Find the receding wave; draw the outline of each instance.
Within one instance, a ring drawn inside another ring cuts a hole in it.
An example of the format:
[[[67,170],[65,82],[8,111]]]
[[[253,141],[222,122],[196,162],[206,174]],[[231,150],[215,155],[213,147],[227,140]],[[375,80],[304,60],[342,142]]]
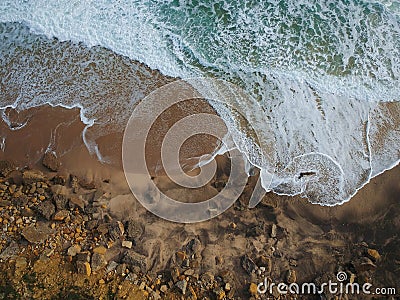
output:
[[[274,162],[259,156],[261,152],[252,151],[255,142],[244,133],[236,133],[233,114],[224,114],[239,147],[253,164],[261,168],[274,164],[275,168],[271,188],[275,193],[306,196],[314,203],[333,205],[345,202],[373,177],[396,165],[400,159],[399,145],[400,117],[400,29],[399,2],[354,0],[349,1],[281,0],[257,1],[120,1],[116,4],[104,0],[87,3],[67,1],[4,1],[0,6],[0,21],[5,22],[0,27],[1,48],[2,107],[12,106],[21,109],[45,103],[70,107],[81,107],[88,126],[116,124],[122,130],[133,104],[161,82],[150,69],[160,70],[164,75],[185,78],[199,76],[222,78],[243,87],[263,108],[249,113],[266,115],[269,130],[263,130],[275,140]],[[125,95],[114,95],[115,85],[124,87]],[[133,63],[127,57],[143,63],[152,69]],[[93,139],[103,131],[92,131]]]

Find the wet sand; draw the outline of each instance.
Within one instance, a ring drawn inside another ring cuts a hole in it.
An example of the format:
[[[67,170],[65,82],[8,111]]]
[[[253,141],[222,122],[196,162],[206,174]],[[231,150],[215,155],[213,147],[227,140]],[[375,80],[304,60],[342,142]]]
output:
[[[176,266],[181,274],[189,269],[193,269],[194,275],[212,274],[214,285],[221,287],[226,298],[233,299],[266,298],[268,295],[257,295],[252,288],[266,277],[275,282],[324,282],[329,279],[335,279],[337,272],[344,271],[358,283],[370,282],[376,287],[396,287],[400,292],[400,239],[397,234],[400,230],[400,167],[395,168],[373,179],[349,203],[334,207],[325,207],[310,204],[306,199],[279,196],[269,193],[255,209],[249,209],[247,205],[257,177],[250,178],[243,194],[229,210],[212,220],[196,224],[178,224],[163,220],[146,211],[131,194],[121,167],[121,150],[122,134],[114,133],[97,140],[101,152],[113,161],[113,165],[98,162],[96,155],[89,154],[82,140],[83,125],[80,120],[78,110],[44,106],[26,111],[15,117],[16,123],[28,120],[28,124],[21,129],[12,131],[4,123],[0,124],[1,135],[6,137],[5,149],[0,154],[0,160],[12,161],[20,168],[26,167],[43,171],[49,179],[59,175],[70,178],[71,173],[80,183],[79,189],[70,195],[86,195],[89,186],[102,192],[101,204],[105,207],[103,212],[109,216],[109,221],[119,221],[125,224],[130,220],[136,220],[144,230],[135,241],[134,251],[146,257],[148,262],[145,273],[154,278],[162,272],[172,272]],[[202,197],[208,198],[218,193],[218,184],[228,178],[227,157],[219,157],[218,175],[203,188],[189,195],[189,191],[176,187],[161,171],[155,172],[155,166],[159,156],[154,152],[149,154],[155,183],[172,197],[186,201],[197,201]],[[184,251],[194,238],[200,241],[197,257],[190,261],[190,267],[182,266],[178,252]],[[60,166],[57,172],[52,172],[42,165],[42,158],[48,146],[56,152]],[[204,146],[196,148],[208,153],[215,147],[215,140],[199,136],[192,142]],[[121,244],[116,243],[106,250],[108,262],[112,259],[117,260],[122,251]],[[215,287],[197,293],[207,295],[212,299],[218,298],[220,291]],[[170,297],[183,295],[175,280],[172,285]],[[153,132],[153,150],[159,146],[160,129]],[[185,109],[171,112],[171,121],[185,114]],[[92,219],[100,218],[105,223],[104,216],[90,215]],[[377,250],[379,257],[370,254],[372,250]],[[228,291],[221,282],[230,284]],[[201,109],[213,112],[205,105]],[[312,299],[312,297],[303,295],[303,299]],[[107,235],[102,242],[107,243]],[[219,276],[222,281],[217,285]],[[197,157],[203,153],[194,153]]]

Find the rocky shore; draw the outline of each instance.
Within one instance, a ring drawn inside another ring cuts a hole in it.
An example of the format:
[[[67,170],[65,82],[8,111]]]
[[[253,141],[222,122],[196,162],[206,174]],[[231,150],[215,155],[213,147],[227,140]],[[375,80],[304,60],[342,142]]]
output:
[[[338,272],[346,273],[346,282],[363,284],[367,282],[373,284],[399,287],[400,260],[399,243],[396,232],[400,226],[399,218],[386,212],[377,223],[363,225],[350,229],[331,220],[330,224],[301,216],[294,206],[303,204],[269,194],[255,210],[247,209],[247,195],[251,187],[251,181],[240,199],[224,215],[196,227],[160,221],[141,207],[131,208],[140,212],[135,215],[124,212],[121,207],[134,200],[131,195],[113,195],[106,186],[110,184],[108,178],[100,182],[90,182],[75,175],[58,172],[60,164],[54,153],[48,152],[43,157],[43,168],[18,167],[9,161],[0,161],[0,299],[259,299],[348,299],[353,296],[324,294],[320,295],[281,295],[276,286],[263,295],[257,291],[257,285],[265,280],[270,282],[295,283],[312,282],[318,285],[335,279]],[[167,230],[180,237],[173,241],[163,240],[159,233]],[[388,231],[382,236],[368,236],[372,227],[376,227],[378,231]],[[398,204],[391,212],[399,211]],[[364,299],[360,294],[357,299]],[[304,206],[303,211],[310,207]]]

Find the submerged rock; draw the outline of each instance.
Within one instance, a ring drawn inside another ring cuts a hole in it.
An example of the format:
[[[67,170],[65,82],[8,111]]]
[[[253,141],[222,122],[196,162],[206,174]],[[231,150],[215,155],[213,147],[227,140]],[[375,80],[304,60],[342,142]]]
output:
[[[122,260],[122,262],[132,267],[138,267],[142,273],[145,273],[147,270],[147,258],[144,256],[132,250],[128,250]]]
[[[60,167],[60,163],[57,157],[55,152],[49,150],[45,152],[42,162],[43,166],[47,167],[50,171],[54,171],[54,172],[58,171],[59,167]]]

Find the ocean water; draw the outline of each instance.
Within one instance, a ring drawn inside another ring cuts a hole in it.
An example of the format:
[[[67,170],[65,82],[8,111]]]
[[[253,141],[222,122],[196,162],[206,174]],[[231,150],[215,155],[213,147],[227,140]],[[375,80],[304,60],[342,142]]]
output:
[[[262,172],[263,186],[279,194],[304,196],[314,203],[325,205],[336,205],[347,201],[373,177],[397,165],[400,159],[400,2],[387,0],[377,1],[358,0],[320,1],[313,0],[223,1],[138,1],[85,1],[3,0],[0,4],[0,72],[1,84],[0,106],[24,109],[45,103],[81,108],[82,120],[88,125],[84,136],[89,149],[103,159],[94,142],[96,138],[111,130],[122,130],[136,102],[171,77],[189,78],[199,76],[226,80],[239,86],[263,108],[257,111],[248,110],[249,115],[258,115],[257,131],[261,132],[260,140],[273,141],[268,149],[257,150],[258,145],[246,132],[238,130],[234,116],[220,107],[214,107],[224,116],[239,149],[244,152],[250,163],[269,172]],[[273,173],[272,182],[267,182],[266,173]],[[157,75],[151,70],[159,70],[166,78]]]

